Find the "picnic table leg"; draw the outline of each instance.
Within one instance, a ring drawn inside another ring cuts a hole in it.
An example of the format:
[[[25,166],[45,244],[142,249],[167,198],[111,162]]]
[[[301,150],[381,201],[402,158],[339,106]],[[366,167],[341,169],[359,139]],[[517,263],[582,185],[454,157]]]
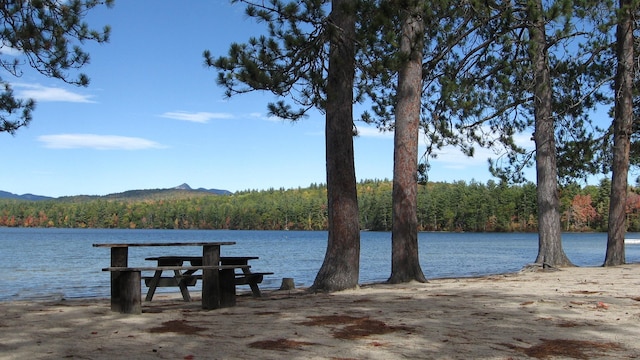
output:
[[[156,270],[154,274],[154,276],[149,284],[149,289],[146,296],[145,301],[151,301],[155,293],[155,291],[159,283],[161,277],[162,271],[163,270]]]
[[[175,278],[177,281],[183,298],[185,302],[190,302],[191,298],[185,282],[185,279],[179,270],[174,270],[174,274]]]
[[[118,282],[120,293],[120,312],[124,314],[142,314],[141,303],[141,271],[122,271],[120,275]]]
[[[219,271],[216,269],[203,269],[202,290],[202,308],[206,310],[216,309],[220,307],[220,286]],[[218,266],[220,259],[220,245],[205,245],[203,248],[203,261],[202,259],[203,266]]]
[[[121,292],[122,286],[120,285],[122,272],[114,271],[111,274],[111,310],[115,312],[121,312],[122,308],[121,303]],[[128,267],[128,247],[111,247],[111,267]]]
[[[236,305],[236,295],[235,278],[234,269],[224,269],[219,271],[220,277],[220,307],[232,307]]]

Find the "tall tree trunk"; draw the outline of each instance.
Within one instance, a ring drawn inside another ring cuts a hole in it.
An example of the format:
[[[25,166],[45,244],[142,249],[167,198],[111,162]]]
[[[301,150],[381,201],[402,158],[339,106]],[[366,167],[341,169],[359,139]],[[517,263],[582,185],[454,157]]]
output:
[[[529,31],[531,40],[530,53],[534,69],[534,93],[535,133],[537,184],[537,194],[539,233],[539,248],[536,263],[555,267],[572,266],[562,247],[561,236],[561,223],[559,207],[554,119],[552,111],[552,91],[548,61],[548,52],[546,44],[545,19],[541,0],[528,0],[527,15],[529,19]]]
[[[400,46],[400,53],[408,55],[408,59],[399,71],[397,101],[395,112],[393,187],[392,260],[392,271],[388,282],[393,283],[408,282],[414,280],[425,282],[425,277],[419,263],[417,220],[417,178],[418,134],[421,110],[422,80],[422,64],[424,25],[421,13],[421,9],[419,3],[400,10],[402,14],[402,30]]]
[[[312,291],[337,291],[357,287],[359,278],[360,234],[353,145],[353,86],[355,70],[355,20],[353,0],[333,0],[330,18],[330,48],[327,84],[326,123],[326,155],[328,202],[328,245],[323,263],[311,288]]]
[[[614,130],[612,176],[608,228],[608,235],[607,248],[604,266],[620,265],[625,263],[625,256],[624,239],[626,231],[626,204],[628,179],[630,143],[630,137],[632,132],[633,112],[633,70],[634,62],[632,6],[632,0],[620,0],[620,18],[618,22],[616,35],[617,41],[617,54],[618,62],[615,83],[615,114],[613,126]]]

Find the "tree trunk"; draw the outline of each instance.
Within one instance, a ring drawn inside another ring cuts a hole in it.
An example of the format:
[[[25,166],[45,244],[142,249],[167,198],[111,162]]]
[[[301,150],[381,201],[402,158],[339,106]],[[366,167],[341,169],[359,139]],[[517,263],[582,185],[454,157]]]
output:
[[[604,266],[620,265],[625,263],[625,256],[624,239],[626,231],[626,203],[629,162],[630,138],[632,132],[633,112],[633,67],[634,63],[632,9],[632,0],[620,0],[621,17],[618,23],[616,36],[617,40],[617,52],[618,62],[615,83],[615,114],[613,126],[614,130],[612,176],[608,228],[608,237],[606,254]]]
[[[421,110],[422,80],[422,64],[424,25],[419,6],[414,5],[400,10],[403,14],[400,53],[408,55],[408,59],[399,70],[397,100],[395,112],[394,155],[393,184],[392,263],[391,275],[388,282],[393,283],[408,282],[414,280],[426,283],[426,279],[420,266],[418,253],[417,208],[417,178],[418,134]]]
[[[355,70],[355,19],[352,0],[333,0],[331,18],[329,27],[330,43],[329,66],[327,82],[326,125],[326,152],[328,207],[328,245],[323,263],[311,288],[312,291],[337,291],[357,287],[359,278],[360,234],[353,145],[353,85]]]
[[[535,133],[537,184],[537,195],[539,230],[539,248],[536,263],[555,267],[572,266],[562,247],[561,236],[561,224],[557,178],[556,148],[555,141],[555,130],[552,109],[552,91],[546,43],[545,25],[542,2],[541,0],[533,0],[528,2],[527,15],[529,19],[529,31],[531,40],[530,51],[534,74],[534,91]]]

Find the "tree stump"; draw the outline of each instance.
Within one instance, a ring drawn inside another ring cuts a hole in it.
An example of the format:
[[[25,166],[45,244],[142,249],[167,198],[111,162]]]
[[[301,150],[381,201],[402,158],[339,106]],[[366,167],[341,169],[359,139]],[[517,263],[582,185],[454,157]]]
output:
[[[292,278],[283,278],[282,281],[281,285],[280,290],[291,290],[295,289],[294,279]]]

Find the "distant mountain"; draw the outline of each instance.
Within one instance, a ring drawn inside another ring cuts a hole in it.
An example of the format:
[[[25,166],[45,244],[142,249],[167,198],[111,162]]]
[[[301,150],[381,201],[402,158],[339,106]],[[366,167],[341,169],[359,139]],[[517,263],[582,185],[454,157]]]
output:
[[[57,199],[64,200],[80,201],[103,198],[106,199],[125,199],[130,200],[148,198],[160,198],[183,197],[193,194],[197,194],[232,195],[231,191],[216,189],[206,189],[204,188],[192,189],[188,184],[184,183],[173,188],[165,189],[131,190],[120,193],[115,193],[102,196],[89,196],[85,195],[69,196],[62,197]],[[19,195],[0,190],[0,199],[10,199],[34,201],[51,200],[57,198],[29,194]]]
[[[53,199],[53,198],[45,196],[35,195],[31,194],[27,194],[19,195],[4,191],[0,191],[0,199],[15,199],[24,200],[35,201]]]

